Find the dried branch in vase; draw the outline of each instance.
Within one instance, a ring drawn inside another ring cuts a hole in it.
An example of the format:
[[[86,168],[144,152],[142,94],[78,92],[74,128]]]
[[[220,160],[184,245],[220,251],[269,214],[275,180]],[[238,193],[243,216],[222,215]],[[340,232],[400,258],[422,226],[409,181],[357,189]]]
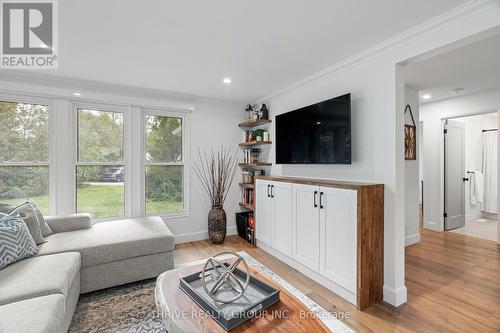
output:
[[[229,147],[222,146],[219,152],[212,149],[208,155],[205,151],[202,153],[198,147],[198,161],[194,163],[194,171],[201,183],[211,202],[212,206],[223,206],[232,184],[236,173],[238,164],[237,155],[237,151],[233,152]]]

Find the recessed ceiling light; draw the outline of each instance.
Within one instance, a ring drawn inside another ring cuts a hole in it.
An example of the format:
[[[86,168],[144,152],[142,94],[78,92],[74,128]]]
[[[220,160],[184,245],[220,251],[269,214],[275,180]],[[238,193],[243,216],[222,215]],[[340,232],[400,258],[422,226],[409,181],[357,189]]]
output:
[[[422,99],[427,100],[431,98],[431,95],[429,94],[424,94],[423,96],[422,94]]]
[[[226,78],[223,79],[223,83],[227,85],[231,84],[232,80],[231,79],[226,77]]]
[[[456,88],[452,90],[449,92],[452,94],[457,94],[461,93],[464,89],[465,88]]]
[[[73,95],[79,97],[77,96],[81,96],[81,93],[77,92],[74,92]]]

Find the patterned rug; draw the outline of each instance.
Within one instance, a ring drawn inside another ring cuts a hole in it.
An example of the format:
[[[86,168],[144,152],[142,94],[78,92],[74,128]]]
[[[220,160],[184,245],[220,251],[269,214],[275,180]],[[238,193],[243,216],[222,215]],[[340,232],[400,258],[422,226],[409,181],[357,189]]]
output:
[[[156,309],[154,293],[156,279],[151,279],[81,295],[77,305],[69,332],[82,333],[165,333],[160,312]],[[334,317],[320,306],[289,284],[283,279],[242,250],[239,254],[247,261],[250,266],[256,269],[270,279],[276,282],[302,302],[313,313],[317,315],[332,332],[341,333],[355,333],[342,322]],[[179,265],[176,267],[205,263],[205,259]]]
[[[69,332],[80,333],[109,333],[113,332],[128,333],[162,333],[166,332],[161,317],[155,306],[154,291],[156,279],[152,279],[134,283],[81,295],[77,305]]]

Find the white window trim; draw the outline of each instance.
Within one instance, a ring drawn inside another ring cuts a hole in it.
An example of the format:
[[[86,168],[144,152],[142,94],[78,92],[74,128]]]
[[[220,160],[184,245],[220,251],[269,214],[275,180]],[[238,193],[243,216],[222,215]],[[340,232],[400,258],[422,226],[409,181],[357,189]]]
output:
[[[37,96],[21,95],[14,94],[0,93],[0,99],[1,101],[17,103],[46,105],[48,108],[49,119],[48,124],[48,158],[47,162],[35,162],[31,163],[27,162],[11,163],[0,162],[0,166],[47,166],[49,170],[49,177],[48,181],[49,187],[48,189],[49,193],[49,214],[54,214],[56,210],[56,200],[55,196],[56,176],[57,175],[56,168],[53,162],[55,137],[53,133],[55,122],[54,112],[55,108],[54,100]]]
[[[141,164],[140,168],[141,176],[141,189],[140,210],[142,216],[162,216],[168,218],[173,218],[190,217],[190,172],[189,127],[189,113],[187,112],[169,109],[159,109],[141,108],[140,150],[140,156]],[[154,165],[183,165],[183,210],[175,212],[146,213],[145,206],[145,169],[147,164],[145,157],[145,145],[146,141],[145,122],[145,118],[147,115],[181,118],[182,124],[182,163],[154,163]]]
[[[0,100],[13,102],[48,105],[49,109],[49,157],[48,161],[49,173],[49,215],[55,215],[59,214],[66,215],[76,212],[76,177],[77,153],[77,108],[84,108],[115,112],[124,112],[124,164],[126,169],[125,178],[125,216],[96,219],[97,222],[147,216],[160,216],[170,218],[190,217],[190,134],[189,115],[194,106],[190,104],[185,107],[165,107],[169,102],[153,102],[146,100],[133,105],[128,96],[116,97],[110,94],[108,99],[98,99],[90,98],[83,100],[75,100],[70,97],[50,94],[39,94],[33,91],[28,93],[20,92],[0,92]],[[145,136],[143,122],[146,113],[162,116],[169,116],[182,118],[183,126],[183,192],[184,210],[179,212],[154,213],[150,214],[145,214],[145,177],[144,148]]]
[[[114,166],[125,166],[124,195],[124,215],[118,216],[98,218],[93,219],[98,222],[123,219],[132,217],[131,196],[131,182],[132,178],[130,164],[130,135],[130,119],[129,108],[119,105],[107,104],[95,102],[87,102],[73,101],[71,104],[71,121],[74,135],[72,144],[73,150],[73,157],[72,162],[74,175],[72,185],[72,190],[74,194],[73,201],[73,211],[77,212],[77,204],[76,171],[77,166]],[[86,109],[107,112],[118,112],[123,114],[123,142],[124,156],[123,163],[112,162],[112,163],[102,162],[78,162],[78,109]]]

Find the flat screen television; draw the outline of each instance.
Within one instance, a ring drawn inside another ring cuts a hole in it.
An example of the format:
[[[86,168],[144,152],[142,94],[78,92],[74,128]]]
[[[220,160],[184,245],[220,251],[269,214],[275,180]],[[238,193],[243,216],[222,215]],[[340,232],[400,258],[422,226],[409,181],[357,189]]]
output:
[[[351,95],[347,94],[276,116],[276,164],[351,164]]]

